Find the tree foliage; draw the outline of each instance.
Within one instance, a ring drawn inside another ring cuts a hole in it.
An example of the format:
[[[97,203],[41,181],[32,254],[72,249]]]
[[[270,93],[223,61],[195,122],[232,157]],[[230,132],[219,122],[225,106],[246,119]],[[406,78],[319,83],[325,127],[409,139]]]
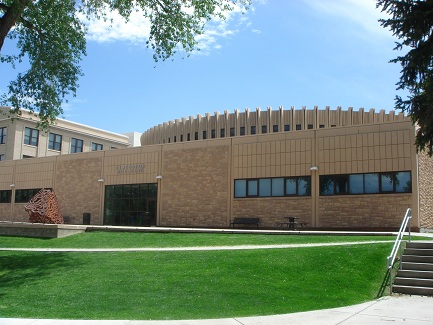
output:
[[[400,56],[390,61],[396,63],[400,63],[402,67],[400,79],[397,85],[397,90],[401,89],[409,91],[409,96],[404,99],[396,95],[396,108],[408,113],[417,128],[416,138],[415,143],[418,151],[422,151],[426,150],[430,156],[432,155],[433,135],[433,18],[433,0],[377,0],[377,7],[388,14],[390,18],[380,20],[381,24],[384,28],[389,28],[399,40],[396,44],[395,50],[402,50],[407,51],[405,55]]]
[[[116,11],[127,20],[133,11],[140,10],[145,18],[149,20],[151,27],[147,44],[153,51],[155,61],[164,60],[172,56],[180,49],[188,53],[197,49],[196,36],[204,32],[205,23],[215,17],[223,20],[225,12],[233,10],[237,5],[246,7],[250,0],[87,0],[0,0],[0,63],[13,65],[14,69],[19,62],[28,61],[28,69],[24,72],[18,72],[16,79],[10,82],[7,93],[1,95],[0,104],[14,106],[14,113],[19,114],[19,108],[25,108],[38,115],[41,127],[47,127],[63,112],[61,106],[68,96],[76,96],[79,77],[83,74],[79,63],[86,54],[86,27],[85,20],[79,17],[106,19],[108,12]],[[2,54],[2,47],[6,39],[15,40],[18,50],[17,54]]]

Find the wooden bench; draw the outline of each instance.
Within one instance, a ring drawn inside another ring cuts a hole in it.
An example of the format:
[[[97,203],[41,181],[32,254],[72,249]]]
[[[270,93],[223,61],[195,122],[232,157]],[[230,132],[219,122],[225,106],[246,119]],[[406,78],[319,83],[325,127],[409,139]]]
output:
[[[234,225],[255,225],[258,229],[260,219],[257,217],[236,217],[231,221],[231,225],[234,229]]]

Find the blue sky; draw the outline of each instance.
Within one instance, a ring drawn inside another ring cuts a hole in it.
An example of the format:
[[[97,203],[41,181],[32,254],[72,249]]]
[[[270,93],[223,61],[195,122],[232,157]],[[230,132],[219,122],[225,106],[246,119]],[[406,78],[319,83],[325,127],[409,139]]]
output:
[[[210,25],[205,35],[199,39],[201,51],[183,59],[181,54],[175,55],[173,60],[155,63],[152,58],[152,53],[145,45],[149,25],[134,16],[129,24],[115,23],[112,28],[100,23],[90,24],[86,56],[82,62],[82,68],[85,76],[81,78],[77,96],[64,105],[65,119],[118,133],[134,131],[141,132],[161,123],[192,115],[218,112],[271,107],[276,110],[280,106],[312,109],[315,105],[320,108],[341,106],[345,109],[352,106],[356,111],[359,107],[392,110],[396,93],[395,84],[399,80],[400,65],[387,62],[400,54],[393,50],[395,39],[390,32],[382,28],[376,20],[385,15],[375,8],[375,0],[253,0],[253,5],[247,13],[232,12],[225,22],[216,22]],[[0,91],[4,91],[8,80],[14,77],[12,70],[0,66]]]

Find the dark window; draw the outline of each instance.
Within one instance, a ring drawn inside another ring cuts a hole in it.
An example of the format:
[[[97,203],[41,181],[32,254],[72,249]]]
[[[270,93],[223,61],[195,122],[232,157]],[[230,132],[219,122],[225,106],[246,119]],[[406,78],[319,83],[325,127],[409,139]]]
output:
[[[181,134],[180,137],[180,142],[183,142],[183,134]]]
[[[266,125],[262,125],[261,130],[262,134],[266,134],[267,132],[267,126]]]
[[[252,135],[256,134],[256,126],[251,126],[251,135]]]
[[[174,142],[177,142],[177,136],[174,136]],[[102,149],[101,148],[101,150],[102,150]]]
[[[319,128],[324,128],[326,126],[322,124],[321,125],[320,123]]]
[[[395,191],[398,193],[410,193],[412,192],[412,188],[411,173],[409,172],[398,172],[396,173],[395,174]]]
[[[350,194],[355,195],[364,194],[411,193],[411,172],[406,171],[404,172],[396,172],[374,173],[342,175],[322,175],[319,179],[320,195],[346,195]]]
[[[187,141],[190,141],[191,137],[190,138],[190,133],[188,133],[187,136]]]
[[[308,124],[307,128],[309,129],[313,129],[313,124]]]
[[[33,146],[38,146],[38,144],[39,130],[31,128],[25,127],[24,140],[24,144],[30,145]]]
[[[99,151],[103,150],[103,145],[101,144],[96,143],[92,142],[92,151]]]
[[[5,154],[0,154],[0,161],[4,161],[5,159]]]
[[[216,131],[217,130],[213,129],[211,131],[211,137],[212,139],[216,138]]]
[[[291,125],[287,124],[285,125],[284,126],[284,130],[285,132],[290,131],[290,126]]]
[[[171,138],[169,136],[168,141],[168,143],[171,143]]]
[[[141,184],[109,185],[105,186],[104,215],[104,224],[107,225],[130,226],[148,226],[156,224],[157,183],[144,183]]]
[[[296,126],[296,130],[301,130],[302,128],[301,124],[297,124]]]
[[[195,132],[194,137],[195,140],[198,140],[198,132]]]
[[[225,130],[226,129],[222,128],[220,130],[220,137],[223,138],[225,137]]]
[[[240,127],[240,135],[243,136],[246,134],[245,131],[245,127]]]
[[[83,140],[78,139],[74,138],[72,138],[71,141],[71,153],[76,153],[83,152]]]
[[[277,133],[279,129],[278,125],[273,125],[273,130],[274,134],[276,131]]]
[[[332,125],[330,126],[332,127],[336,127],[336,125],[334,124]]]
[[[1,129],[0,127],[0,144],[5,144],[6,142],[7,133],[7,129],[6,127],[2,127]]]
[[[51,133],[50,132],[49,137],[48,149],[52,150],[61,151],[62,141],[62,136],[57,134]]]
[[[233,128],[230,128],[230,137],[234,137],[235,135],[235,128],[231,127]]]
[[[311,176],[306,176],[304,177],[293,177],[285,178],[281,177],[277,178],[244,179],[234,180],[234,195],[236,198],[251,197],[264,197],[299,196],[311,196]]]
[[[33,156],[27,155],[23,155],[23,159],[36,158]]]
[[[20,189],[15,191],[15,203],[27,203],[41,190],[39,189]]]
[[[207,131],[203,131],[203,133],[202,131],[203,139],[207,139]]]
[[[11,195],[12,191],[10,190],[0,190],[0,203],[11,203]]]

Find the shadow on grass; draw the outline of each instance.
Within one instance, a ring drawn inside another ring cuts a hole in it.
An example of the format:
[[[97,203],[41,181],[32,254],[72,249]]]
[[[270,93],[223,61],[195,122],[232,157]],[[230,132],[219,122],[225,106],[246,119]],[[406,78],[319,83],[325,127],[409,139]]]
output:
[[[64,271],[76,266],[76,261],[66,254],[36,253],[4,253],[0,255],[0,279],[2,290],[0,293],[0,297],[3,297],[8,290],[12,290],[35,281],[39,281],[49,277],[53,274]]]

